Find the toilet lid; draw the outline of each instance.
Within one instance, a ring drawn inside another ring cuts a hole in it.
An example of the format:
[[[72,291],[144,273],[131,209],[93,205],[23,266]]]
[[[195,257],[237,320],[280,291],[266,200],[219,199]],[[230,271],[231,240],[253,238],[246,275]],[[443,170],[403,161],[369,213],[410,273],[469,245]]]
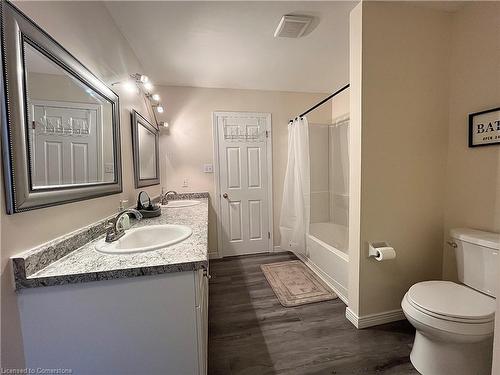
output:
[[[409,290],[407,295],[410,301],[419,307],[432,313],[445,316],[451,318],[457,318],[471,320],[476,320],[493,319],[495,311],[495,299],[465,286],[447,281],[428,281],[415,284]]]

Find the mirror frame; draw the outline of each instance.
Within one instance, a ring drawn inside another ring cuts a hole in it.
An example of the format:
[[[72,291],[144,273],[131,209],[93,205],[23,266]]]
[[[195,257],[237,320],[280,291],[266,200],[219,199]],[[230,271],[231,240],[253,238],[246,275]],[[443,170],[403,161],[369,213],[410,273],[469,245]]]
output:
[[[132,120],[132,144],[133,148],[134,172],[135,188],[138,188],[160,184],[159,152],[159,130],[149,122],[146,118],[133,109],[131,114]],[[138,127],[143,125],[146,129],[155,134],[156,156],[155,154],[156,162],[156,177],[148,179],[140,179],[140,157],[138,137]]]
[[[0,56],[3,63],[1,78],[2,115],[1,119],[2,153],[7,215],[10,214],[108,195],[122,192],[122,184],[119,97],[63,47],[17,8],[7,1],[0,1],[0,15],[2,22],[2,42]],[[114,168],[114,182],[98,183],[39,189],[34,190],[32,185],[27,126],[28,122],[27,94],[25,78],[24,41],[26,41],[67,72],[110,102],[112,110]]]

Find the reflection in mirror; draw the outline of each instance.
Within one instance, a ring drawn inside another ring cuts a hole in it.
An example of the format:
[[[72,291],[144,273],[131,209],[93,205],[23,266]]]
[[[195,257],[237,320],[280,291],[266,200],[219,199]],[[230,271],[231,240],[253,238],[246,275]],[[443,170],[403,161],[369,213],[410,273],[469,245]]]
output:
[[[154,133],[143,125],[144,124],[139,123],[138,132],[139,154],[139,179],[150,179],[156,177],[156,133]]]
[[[64,69],[24,39],[25,68],[29,133],[29,148],[32,190],[72,185],[96,184],[114,181],[115,170],[113,148],[112,103]]]
[[[0,115],[3,174],[5,187],[5,207],[8,214],[21,212],[122,192],[120,136],[120,113],[118,96],[55,40],[8,1],[0,1],[0,9],[2,45],[0,52],[2,63],[2,73],[0,77]]]
[[[138,206],[137,204],[138,209],[146,209],[150,207],[151,205],[151,200],[149,196],[146,192],[143,191],[139,193],[138,200]]]
[[[132,111],[132,133],[133,145],[134,167],[135,184],[136,188],[141,187],[159,184],[159,130],[150,123],[141,115],[137,111]]]

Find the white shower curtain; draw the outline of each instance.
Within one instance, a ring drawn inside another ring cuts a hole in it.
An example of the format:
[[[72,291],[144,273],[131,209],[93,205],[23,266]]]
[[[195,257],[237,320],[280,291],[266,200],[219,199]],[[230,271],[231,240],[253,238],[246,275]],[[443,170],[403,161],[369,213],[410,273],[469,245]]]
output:
[[[307,119],[305,117],[296,119],[288,125],[288,160],[284,183],[284,189],[280,220],[281,248],[284,250],[289,250],[297,254],[306,254],[306,236],[309,230],[310,212],[310,170],[309,147],[309,131]]]

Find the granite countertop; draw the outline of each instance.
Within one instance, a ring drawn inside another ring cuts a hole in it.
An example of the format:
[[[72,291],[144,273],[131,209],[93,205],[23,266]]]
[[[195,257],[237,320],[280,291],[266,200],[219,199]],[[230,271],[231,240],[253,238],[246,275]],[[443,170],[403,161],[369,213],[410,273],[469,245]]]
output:
[[[124,254],[106,254],[98,252],[94,247],[96,242],[103,238],[104,234],[95,235],[96,229],[92,226],[83,229],[84,235],[79,231],[46,244],[13,257],[14,272],[17,289],[77,283],[110,279],[126,278],[147,275],[154,275],[171,272],[190,271],[208,266],[208,194],[200,193],[194,197],[202,202],[198,205],[179,208],[162,208],[162,215],[155,218],[144,219],[135,223],[132,228],[152,225],[169,224],[182,224],[191,227],[193,232],[189,238],[181,242],[165,248],[142,253]],[[85,234],[93,230],[94,236],[81,246],[73,250],[67,250],[68,242],[77,236],[84,237],[79,241],[84,241]],[[192,199],[193,195],[187,196],[179,194],[179,199]],[[58,248],[67,253],[57,257]],[[102,230],[102,221],[94,225]],[[48,262],[46,258],[53,258]]]

